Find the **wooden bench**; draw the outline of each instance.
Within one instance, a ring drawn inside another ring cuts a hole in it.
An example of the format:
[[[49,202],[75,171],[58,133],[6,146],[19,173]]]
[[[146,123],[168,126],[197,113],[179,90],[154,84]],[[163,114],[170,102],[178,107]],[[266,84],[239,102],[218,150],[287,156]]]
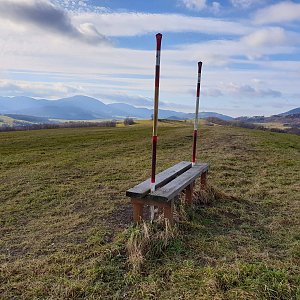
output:
[[[126,191],[126,196],[130,197],[133,207],[133,216],[134,222],[140,222],[143,218],[143,209],[145,205],[155,206],[164,210],[164,217],[169,219],[170,223],[173,224],[173,215],[174,199],[176,199],[182,191],[185,191],[185,201],[190,204],[192,203],[192,198],[195,181],[198,177],[201,177],[201,186],[203,189],[206,185],[206,180],[208,169],[208,164],[204,163],[200,163],[193,166],[190,162],[183,161],[156,175],[156,188],[155,192],[150,193],[150,178],[132,188]]]

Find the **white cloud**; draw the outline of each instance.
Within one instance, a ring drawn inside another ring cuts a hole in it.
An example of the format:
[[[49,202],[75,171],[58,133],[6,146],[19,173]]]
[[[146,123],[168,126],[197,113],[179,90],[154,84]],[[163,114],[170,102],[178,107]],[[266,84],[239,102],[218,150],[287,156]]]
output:
[[[206,88],[208,89],[203,89],[205,90],[201,93],[205,96],[212,97],[214,98],[217,97],[225,96],[224,95],[221,89],[217,88]],[[194,91],[193,92],[194,94]]]
[[[222,90],[224,91],[224,90],[231,95],[238,97],[252,98],[253,99],[257,98],[266,97],[277,98],[282,96],[282,93],[279,91],[267,88],[259,88],[252,86],[248,84],[241,85],[233,83],[230,83],[226,85],[225,84]]]
[[[184,6],[189,9],[193,10],[197,10],[199,11],[205,9],[207,7],[206,0],[181,0]]]
[[[289,40],[287,34],[283,28],[277,27],[273,27],[275,28],[266,28],[258,30],[244,37],[242,40],[248,44],[252,46],[273,46],[284,45],[284,44],[289,42]]]
[[[210,4],[207,3],[206,0],[180,0],[180,4],[181,2],[187,9],[192,10],[199,11],[206,10],[210,11],[215,14],[219,13],[221,6],[221,4],[220,3],[215,1]]]
[[[251,80],[254,84],[246,84],[230,82],[223,82],[217,83],[215,87],[209,87],[203,90],[202,95],[213,98],[226,96],[233,97],[238,99],[242,98],[255,100],[261,98],[278,98],[282,97],[282,92],[270,88],[264,87],[268,84],[265,83],[262,87],[261,81],[257,82],[257,80]]]
[[[238,8],[242,8],[245,9],[255,5],[262,2],[261,0],[230,0],[230,1],[234,7]]]
[[[72,94],[77,94],[82,92],[82,89],[73,87],[69,85],[67,85],[60,83],[52,83],[34,82],[26,81],[4,80],[0,80],[0,95],[5,96],[17,96],[21,95],[23,96],[40,97],[38,98],[47,97],[54,98],[59,95],[60,96],[64,96]]]
[[[214,14],[218,14],[220,12],[221,8],[221,4],[218,2],[213,2],[211,6],[211,10]]]
[[[198,43],[186,45],[182,45],[178,48],[185,53],[186,60],[192,61],[197,59],[197,57],[202,59],[208,64],[212,66],[223,66],[228,65],[234,61],[236,56],[243,57],[245,63],[247,63],[245,59],[254,61],[258,59],[264,59],[272,55],[293,53],[297,51],[295,44],[296,42],[287,38],[280,39],[280,37],[264,35],[259,30],[258,33],[255,32],[238,40],[211,40],[207,42]],[[289,42],[283,44],[282,40]]]
[[[299,21],[300,19],[300,4],[289,1],[284,1],[286,2],[281,2],[267,7],[257,11],[257,12],[254,19],[255,23],[260,24],[265,24],[278,23],[295,21]]]
[[[49,0],[54,4],[59,6],[66,10],[74,12],[82,13],[83,12],[93,12],[102,13],[106,12],[106,13],[110,11],[107,7],[99,6],[95,3],[91,4],[91,0]]]

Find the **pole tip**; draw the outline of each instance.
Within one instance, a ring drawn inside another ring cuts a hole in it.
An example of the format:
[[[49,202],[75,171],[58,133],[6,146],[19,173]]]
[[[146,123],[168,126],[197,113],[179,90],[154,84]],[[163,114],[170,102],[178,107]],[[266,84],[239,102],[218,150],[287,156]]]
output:
[[[161,49],[162,34],[161,33],[157,33],[156,36],[157,50],[161,50]]]
[[[202,61],[199,61],[198,64],[198,70],[200,74],[202,67]]]

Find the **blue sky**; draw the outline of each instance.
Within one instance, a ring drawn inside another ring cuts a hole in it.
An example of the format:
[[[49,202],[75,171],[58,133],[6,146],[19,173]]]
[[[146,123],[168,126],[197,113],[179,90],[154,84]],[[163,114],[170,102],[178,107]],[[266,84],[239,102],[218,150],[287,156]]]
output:
[[[160,106],[164,108],[192,112],[194,108],[197,76],[197,62],[202,59],[203,63],[200,110],[205,111],[215,111],[233,116],[250,115],[272,115],[300,106],[300,1],[238,0],[219,1],[197,0],[39,0],[0,0],[0,95],[5,96],[25,95],[34,97],[55,99],[79,94],[92,96],[106,103],[121,102],[150,107],[153,100],[155,52],[155,34],[160,31],[163,35],[161,69]]]

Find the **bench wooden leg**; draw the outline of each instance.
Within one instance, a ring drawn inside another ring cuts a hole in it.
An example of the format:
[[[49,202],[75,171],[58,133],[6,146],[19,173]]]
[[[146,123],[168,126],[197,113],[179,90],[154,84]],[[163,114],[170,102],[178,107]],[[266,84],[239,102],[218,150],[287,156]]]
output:
[[[192,204],[193,191],[194,187],[194,183],[190,183],[192,184],[188,185],[185,191],[185,202],[188,204]]]
[[[153,201],[151,201],[143,199],[131,198],[131,200],[133,207],[133,219],[135,223],[140,223],[143,219],[143,209],[144,205],[154,205],[162,209],[163,209],[164,214],[164,218],[168,219],[170,223],[172,226],[174,222],[173,218],[174,206],[174,200],[169,201],[171,202],[165,203],[161,203]]]
[[[207,184],[207,172],[205,172],[201,174],[201,180],[200,178],[201,185],[201,189],[205,189]]]
[[[143,207],[144,205],[142,201],[138,199],[131,198],[131,200],[133,207],[133,219],[135,223],[138,223],[142,221],[143,217]]]
[[[173,218],[174,204],[174,200],[172,200],[164,206],[164,217],[168,219],[170,223],[170,225],[173,225],[174,221]]]
[[[163,207],[162,206],[158,206],[158,215],[164,214],[163,213]]]

